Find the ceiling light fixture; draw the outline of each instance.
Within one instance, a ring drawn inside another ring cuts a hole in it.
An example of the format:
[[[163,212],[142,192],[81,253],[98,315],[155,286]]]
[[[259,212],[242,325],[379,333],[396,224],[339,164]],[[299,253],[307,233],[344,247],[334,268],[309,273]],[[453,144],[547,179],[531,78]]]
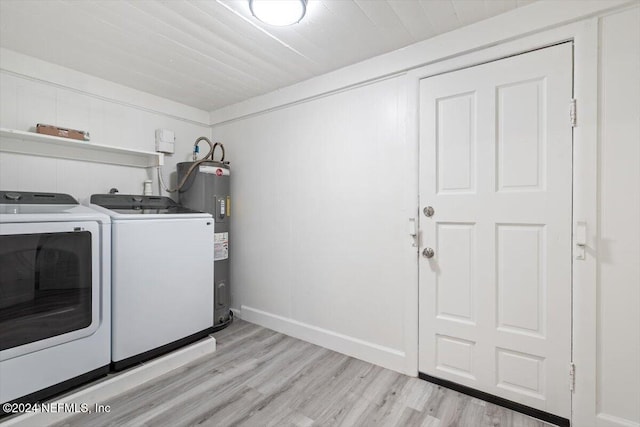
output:
[[[277,26],[285,26],[297,23],[304,17],[306,12],[307,0],[249,0],[249,5],[252,15],[259,20],[267,24]]]

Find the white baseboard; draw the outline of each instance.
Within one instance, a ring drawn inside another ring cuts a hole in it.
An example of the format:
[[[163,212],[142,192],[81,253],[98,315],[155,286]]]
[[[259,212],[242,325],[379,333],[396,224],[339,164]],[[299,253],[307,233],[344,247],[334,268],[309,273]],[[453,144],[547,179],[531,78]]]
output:
[[[383,346],[301,322],[266,312],[243,305],[238,317],[242,319],[276,331],[365,361],[399,372],[410,375],[406,370],[407,363],[406,354],[402,351]]]
[[[109,399],[128,390],[191,362],[201,357],[216,351],[216,340],[212,336],[158,358],[154,359],[139,366],[123,372],[114,374],[89,386],[50,402],[46,402],[51,407],[62,408],[66,403],[71,407],[80,408],[84,403],[92,411],[97,404],[102,404]],[[68,410],[60,409],[60,412],[31,412],[11,418],[0,424],[4,427],[27,427],[52,425],[79,413]]]
[[[597,419],[598,426],[607,427],[640,427],[640,423],[611,415],[602,413],[598,413],[596,417]]]

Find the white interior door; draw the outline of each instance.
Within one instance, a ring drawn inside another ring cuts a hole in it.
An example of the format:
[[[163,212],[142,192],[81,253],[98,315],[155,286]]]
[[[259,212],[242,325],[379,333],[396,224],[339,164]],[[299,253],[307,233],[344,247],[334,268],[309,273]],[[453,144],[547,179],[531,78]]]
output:
[[[433,248],[433,258],[420,257],[419,338],[419,371],[428,375],[460,384],[566,418],[571,418],[571,399],[569,373],[571,354],[572,133],[569,110],[572,93],[572,45],[567,43],[481,65],[424,79],[420,83],[420,207],[433,206],[433,216],[421,215],[421,249]]]

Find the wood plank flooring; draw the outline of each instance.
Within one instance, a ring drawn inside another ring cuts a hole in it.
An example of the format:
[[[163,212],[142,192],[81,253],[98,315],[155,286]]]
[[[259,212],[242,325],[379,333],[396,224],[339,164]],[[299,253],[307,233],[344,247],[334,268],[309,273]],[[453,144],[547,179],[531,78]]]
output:
[[[421,380],[403,375],[237,319],[230,327],[215,334],[218,346],[216,352],[154,380],[127,391],[105,403],[111,406],[111,413],[79,414],[67,419],[55,427],[148,426],[178,427],[183,426],[362,426],[443,427],[447,426],[490,427],[546,427],[550,425],[523,415]]]

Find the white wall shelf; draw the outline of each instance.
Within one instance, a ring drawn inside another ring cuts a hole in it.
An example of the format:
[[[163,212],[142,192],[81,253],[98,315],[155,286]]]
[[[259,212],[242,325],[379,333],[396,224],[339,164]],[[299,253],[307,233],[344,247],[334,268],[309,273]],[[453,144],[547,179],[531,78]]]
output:
[[[0,128],[0,151],[22,154],[86,161],[144,168],[163,165],[164,158],[162,153],[116,147],[92,143],[88,141],[84,141],[10,129]]]

